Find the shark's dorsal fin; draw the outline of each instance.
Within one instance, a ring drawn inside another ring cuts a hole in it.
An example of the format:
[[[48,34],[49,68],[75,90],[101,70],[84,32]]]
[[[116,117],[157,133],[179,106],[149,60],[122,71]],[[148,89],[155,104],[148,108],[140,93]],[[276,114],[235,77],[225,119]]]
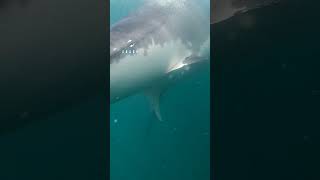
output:
[[[163,121],[160,108],[160,100],[162,95],[166,88],[166,86],[157,86],[146,90],[145,93],[149,101],[150,105],[152,109],[152,110],[159,121]]]

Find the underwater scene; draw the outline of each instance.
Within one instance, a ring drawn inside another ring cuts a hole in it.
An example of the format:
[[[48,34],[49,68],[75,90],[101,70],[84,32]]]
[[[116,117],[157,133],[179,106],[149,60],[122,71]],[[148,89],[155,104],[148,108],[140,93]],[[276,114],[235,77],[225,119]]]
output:
[[[210,180],[210,39],[210,0],[110,0],[110,95],[111,99],[110,106],[110,172],[111,180],[155,180],[159,179],[174,180]]]

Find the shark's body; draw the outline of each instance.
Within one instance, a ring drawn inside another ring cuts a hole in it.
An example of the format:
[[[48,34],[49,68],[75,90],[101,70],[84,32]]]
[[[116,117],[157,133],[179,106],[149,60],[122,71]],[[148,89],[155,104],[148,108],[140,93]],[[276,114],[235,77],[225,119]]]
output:
[[[155,86],[161,85],[158,89],[163,87],[164,81],[170,81],[171,74],[172,70],[179,71],[193,70],[192,66],[200,64],[210,59],[209,46],[210,23],[215,24],[225,20],[237,14],[275,2],[275,0],[251,0],[247,1],[233,0],[213,0],[211,8],[211,22],[208,18],[210,10],[205,8],[199,8],[194,0],[188,0],[179,1],[169,0],[164,3],[161,1],[152,1],[155,3],[148,3],[136,12],[129,15],[112,26],[110,34],[110,73],[111,103],[115,102],[140,91],[145,91],[149,92],[149,88],[155,90]],[[156,93],[150,96],[159,96],[159,90],[156,90]],[[191,60],[188,63],[187,59]]]
[[[193,70],[193,65],[209,60],[209,48],[210,20],[208,16],[210,9],[201,9],[196,6],[190,9],[191,4],[178,1],[170,1],[166,4],[156,3],[147,4],[136,12],[128,16],[112,26],[110,36],[110,54],[111,58],[110,67],[110,89],[111,94],[110,98],[112,103],[131,95],[137,92],[142,91],[146,92],[155,106],[158,106],[158,97],[167,84],[178,79],[185,74]]]
[[[157,118],[161,120],[159,99],[163,91],[170,84],[184,77],[184,75],[195,70],[194,66],[199,66],[210,59],[209,46],[210,23],[215,24],[225,20],[239,13],[265,5],[272,3],[274,0],[261,1],[255,0],[248,1],[226,0],[222,1],[218,0],[213,1],[211,8],[211,22],[209,18],[209,8],[200,9],[195,3],[195,1],[168,1],[164,4],[159,1],[154,1],[155,3],[147,4],[136,12],[131,14],[115,24],[111,27],[110,40],[110,97],[111,103],[116,102],[133,94],[142,91],[148,96]]]

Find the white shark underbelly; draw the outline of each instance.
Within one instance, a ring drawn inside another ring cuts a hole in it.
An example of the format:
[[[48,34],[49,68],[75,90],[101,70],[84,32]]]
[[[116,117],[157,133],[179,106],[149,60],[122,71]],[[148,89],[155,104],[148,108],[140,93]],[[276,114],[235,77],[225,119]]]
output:
[[[166,42],[162,45],[151,43],[153,45],[149,46],[147,55],[143,53],[144,49],[137,49],[135,53],[126,56],[117,62],[112,63],[110,66],[110,93],[111,103],[115,102],[139,91],[146,89],[151,86],[157,84],[159,80],[166,76],[170,71],[179,66],[179,64],[192,54],[190,48],[187,48],[185,43],[183,43],[179,40],[174,40]]]

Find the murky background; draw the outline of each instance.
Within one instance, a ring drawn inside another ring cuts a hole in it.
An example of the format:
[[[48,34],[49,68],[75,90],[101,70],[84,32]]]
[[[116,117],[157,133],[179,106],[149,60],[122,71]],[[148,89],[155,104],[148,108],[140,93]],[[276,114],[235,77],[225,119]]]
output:
[[[0,0],[0,180],[18,180],[22,179],[43,180],[72,179],[83,180],[99,180],[108,178],[106,171],[108,166],[107,151],[108,142],[107,131],[107,106],[105,88],[107,82],[105,69],[107,66],[105,48],[107,44],[106,40],[106,13],[104,1],[68,0]]]

